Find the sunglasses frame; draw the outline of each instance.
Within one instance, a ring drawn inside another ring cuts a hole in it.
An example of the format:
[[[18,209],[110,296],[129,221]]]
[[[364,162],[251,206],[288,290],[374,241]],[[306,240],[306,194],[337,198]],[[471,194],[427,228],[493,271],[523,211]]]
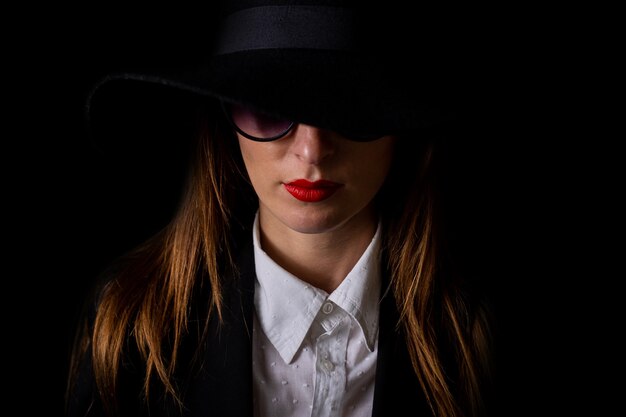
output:
[[[269,142],[277,140],[287,135],[292,129],[296,123],[291,121],[288,127],[282,132],[276,135],[266,138],[257,137],[250,134],[242,130],[235,122],[232,117],[231,113],[227,107],[227,103],[220,101],[221,106],[226,118],[235,131],[248,139],[258,142]]]
[[[257,137],[250,134],[241,129],[235,122],[230,112],[227,107],[228,103],[220,99],[220,104],[227,120],[234,130],[248,139],[258,142],[271,142],[282,138],[290,132],[297,123],[298,122],[290,121],[288,127],[282,132],[271,137],[265,138]],[[370,142],[379,139],[385,135],[381,135],[361,137],[350,135],[342,134],[346,139],[357,142]]]

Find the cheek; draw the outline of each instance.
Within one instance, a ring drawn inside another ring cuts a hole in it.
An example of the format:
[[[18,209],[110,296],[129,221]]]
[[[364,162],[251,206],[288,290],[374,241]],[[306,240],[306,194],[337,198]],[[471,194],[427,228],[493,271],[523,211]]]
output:
[[[239,145],[241,153],[246,169],[251,180],[254,184],[256,176],[256,172],[262,169],[263,161],[260,153],[260,149],[256,149],[258,144],[249,140],[245,139],[239,138]]]
[[[246,165],[247,166],[250,160],[252,154],[252,150],[250,148],[250,141],[245,140],[240,137],[238,137],[239,147],[242,157]]]
[[[388,139],[383,139],[383,142],[378,143],[361,156],[361,162],[362,172],[367,173],[363,178],[373,187],[380,187],[389,173],[393,159],[394,145],[394,140],[390,138]]]
[[[240,137],[239,142],[242,157],[247,172],[254,189],[259,193],[264,189],[276,182],[281,164],[280,149],[270,143],[256,142]]]

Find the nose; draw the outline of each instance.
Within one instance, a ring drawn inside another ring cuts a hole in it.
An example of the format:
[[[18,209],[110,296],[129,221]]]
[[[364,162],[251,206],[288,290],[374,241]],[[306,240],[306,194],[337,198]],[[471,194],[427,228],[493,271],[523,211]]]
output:
[[[332,132],[312,126],[300,123],[296,125],[293,134],[294,140],[290,149],[298,159],[309,164],[317,165],[330,157],[335,151],[335,141],[331,138]]]

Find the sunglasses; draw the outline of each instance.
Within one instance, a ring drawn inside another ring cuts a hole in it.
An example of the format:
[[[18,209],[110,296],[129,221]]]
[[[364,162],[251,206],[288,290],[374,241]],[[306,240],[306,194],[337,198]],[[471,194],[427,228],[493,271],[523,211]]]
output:
[[[274,116],[251,108],[242,104],[232,103],[227,103],[222,100],[221,105],[226,117],[234,129],[240,134],[248,139],[259,142],[268,142],[277,140],[287,135],[297,123],[293,121]],[[380,138],[384,135],[376,134],[358,134],[337,132],[342,136],[352,141],[365,142],[372,141]]]

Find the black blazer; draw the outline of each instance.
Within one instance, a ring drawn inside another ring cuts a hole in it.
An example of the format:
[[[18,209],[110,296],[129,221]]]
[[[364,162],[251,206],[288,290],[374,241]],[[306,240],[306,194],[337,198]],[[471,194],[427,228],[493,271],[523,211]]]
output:
[[[141,366],[132,365],[138,356],[123,367],[120,390],[119,409],[122,416],[253,417],[252,392],[252,327],[255,274],[253,249],[251,240],[241,252],[238,260],[239,274],[225,290],[225,301],[226,311],[223,325],[219,325],[216,318],[211,319],[209,335],[202,365],[194,371],[182,369],[175,377],[182,393],[184,404],[183,410],[157,393],[151,395],[148,407],[143,403]],[[378,352],[373,409],[372,417],[403,416],[432,416],[412,367],[402,334],[396,330],[398,314],[392,294],[388,290],[381,300]],[[69,416],[104,416],[101,404],[97,397],[89,357],[81,365],[80,376],[68,404]],[[195,326],[192,318],[190,328],[190,335],[183,345],[179,360],[180,364],[189,363],[195,349],[200,326]]]

